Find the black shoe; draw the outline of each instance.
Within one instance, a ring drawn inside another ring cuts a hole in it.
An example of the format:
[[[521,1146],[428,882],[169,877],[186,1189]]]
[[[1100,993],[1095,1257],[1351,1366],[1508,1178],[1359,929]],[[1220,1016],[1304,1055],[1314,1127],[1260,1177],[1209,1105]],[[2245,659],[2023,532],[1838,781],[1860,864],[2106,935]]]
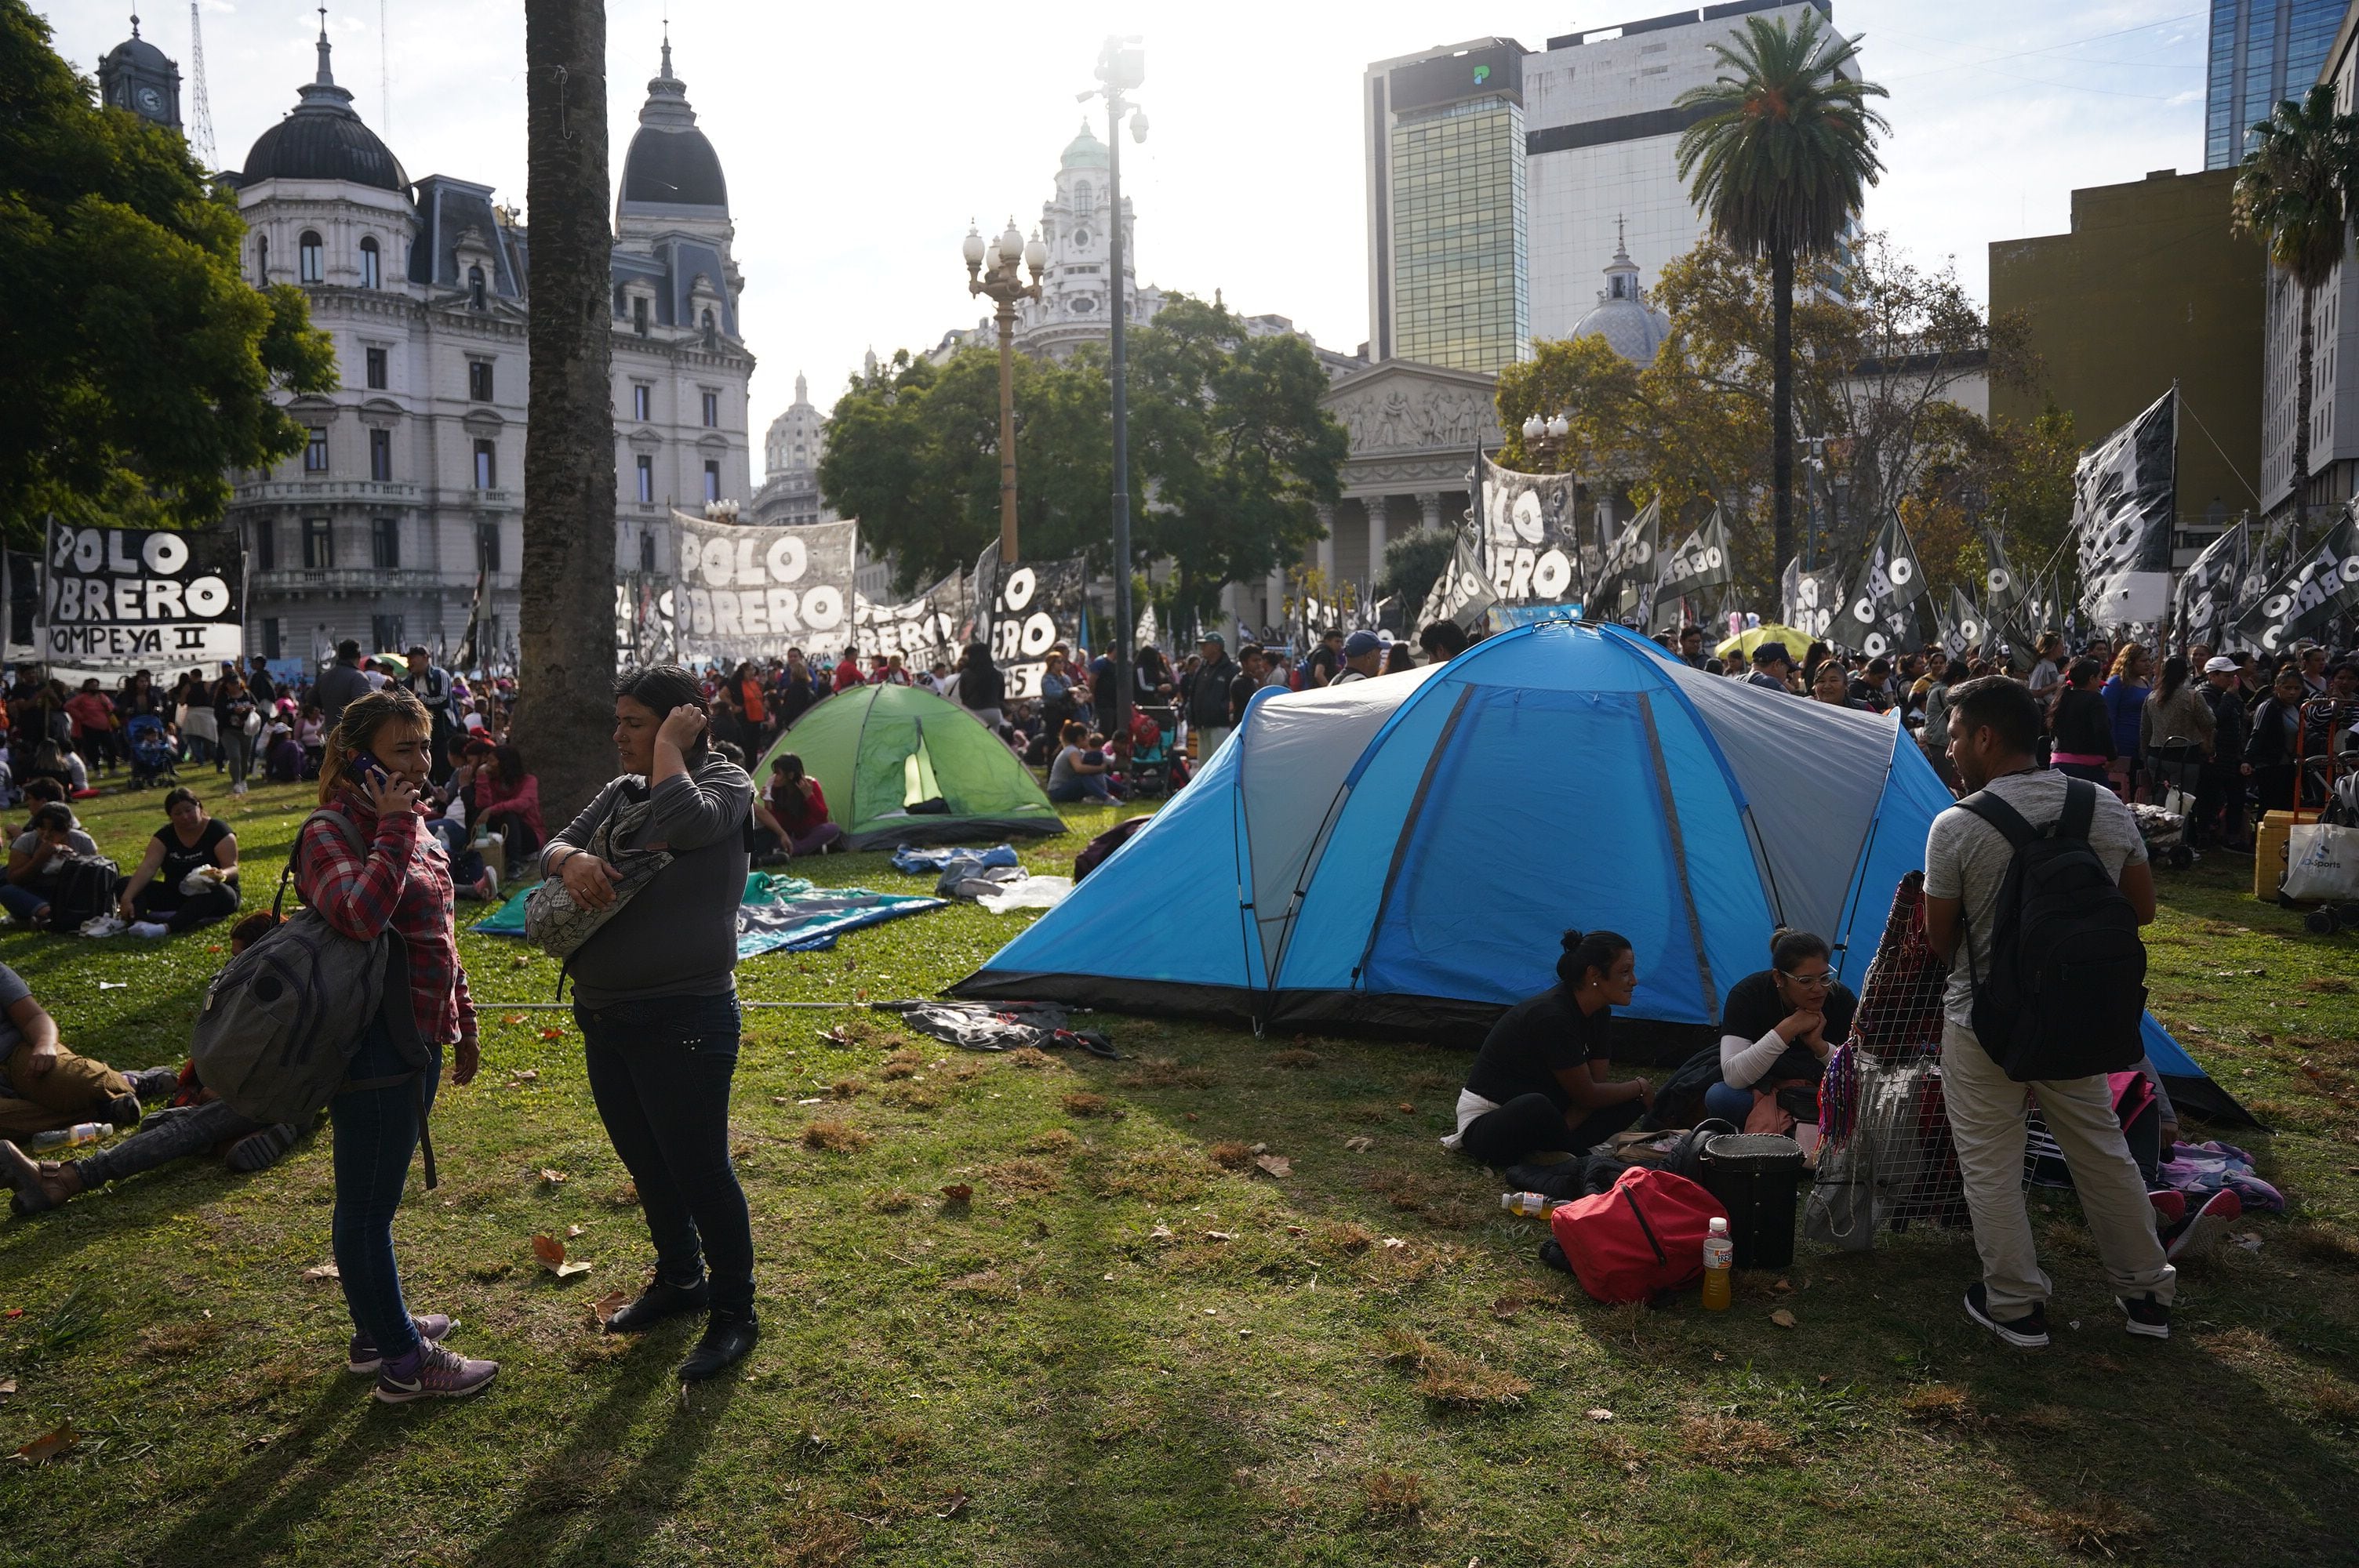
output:
[[[105,1119],[118,1130],[135,1129],[142,1119],[143,1111],[139,1098],[136,1094],[127,1094],[110,1100]]]
[[[701,1279],[692,1287],[677,1286],[658,1279],[649,1283],[636,1300],[614,1313],[607,1320],[605,1328],[608,1333],[642,1332],[665,1318],[688,1312],[703,1310],[709,1305],[710,1283]]]
[[[2126,1314],[2126,1330],[2133,1336],[2168,1339],[2170,1333],[2170,1307],[2160,1303],[2151,1292],[2136,1298],[2118,1297],[2117,1301]]]
[[[245,1174],[255,1173],[271,1166],[292,1147],[300,1134],[297,1124],[282,1122],[274,1124],[245,1136],[231,1145],[224,1161],[232,1171]]]
[[[1992,1331],[2006,1343],[2019,1348],[2045,1348],[2050,1343],[2043,1303],[2034,1303],[2017,1317],[2003,1320],[1995,1316],[1989,1305],[1985,1285],[1978,1281],[1968,1289],[1964,1300],[1965,1310],[1973,1321]]]
[[[682,1363],[678,1373],[682,1383],[709,1379],[744,1357],[756,1344],[759,1325],[751,1310],[740,1312],[715,1309],[697,1347]]]

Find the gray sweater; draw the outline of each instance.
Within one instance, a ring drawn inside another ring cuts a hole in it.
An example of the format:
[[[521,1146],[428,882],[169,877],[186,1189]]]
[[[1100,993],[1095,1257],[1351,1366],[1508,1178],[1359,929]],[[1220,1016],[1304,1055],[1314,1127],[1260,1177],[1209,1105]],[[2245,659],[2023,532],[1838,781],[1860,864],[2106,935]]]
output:
[[[629,849],[668,848],[675,858],[575,952],[570,968],[579,1000],[592,1006],[664,997],[733,994],[738,915],[749,864],[745,840],[754,791],[744,770],[712,754],[688,773],[667,779],[653,791],[653,816]],[[625,789],[645,790],[641,775],[626,775],[610,782],[571,823],[553,837],[550,846],[582,847],[617,804]]]

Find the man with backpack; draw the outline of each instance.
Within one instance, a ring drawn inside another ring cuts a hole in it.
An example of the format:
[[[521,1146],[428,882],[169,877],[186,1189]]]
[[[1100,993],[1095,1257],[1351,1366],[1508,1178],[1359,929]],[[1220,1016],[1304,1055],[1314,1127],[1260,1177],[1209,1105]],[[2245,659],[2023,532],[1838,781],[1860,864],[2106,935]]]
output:
[[[1944,1001],[1941,1087],[1984,1276],[1966,1292],[1967,1315],[2017,1348],[2045,1347],[2049,1280],[2039,1269],[2023,1192],[2027,1086],[2036,1093],[2043,1121],[2062,1150],[2109,1281],[2136,1336],[2167,1339],[2176,1276],[2156,1231],[2156,1215],[2114,1108],[2106,1074],[2136,1068],[2142,1054],[2144,950],[2136,930],[2155,917],[2151,872],[2133,815],[2110,791],[2041,767],[2035,755],[2042,728],[2038,703],[2024,685],[1991,675],[1952,687],[1949,706],[1950,757],[1970,795],[1936,818],[1928,835],[1924,888],[1927,938],[1951,964]]]

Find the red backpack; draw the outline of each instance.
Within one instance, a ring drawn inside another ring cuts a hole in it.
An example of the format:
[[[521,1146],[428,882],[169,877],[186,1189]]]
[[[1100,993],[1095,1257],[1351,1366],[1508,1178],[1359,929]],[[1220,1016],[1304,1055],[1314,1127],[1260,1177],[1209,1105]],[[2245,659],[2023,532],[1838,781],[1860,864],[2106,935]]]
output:
[[[1702,1271],[1702,1248],[1711,1218],[1727,1218],[1725,1207],[1699,1184],[1660,1169],[1635,1165],[1622,1173],[1612,1189],[1558,1207],[1550,1216],[1553,1234],[1585,1292],[1608,1304],[1637,1302],[1697,1282]]]

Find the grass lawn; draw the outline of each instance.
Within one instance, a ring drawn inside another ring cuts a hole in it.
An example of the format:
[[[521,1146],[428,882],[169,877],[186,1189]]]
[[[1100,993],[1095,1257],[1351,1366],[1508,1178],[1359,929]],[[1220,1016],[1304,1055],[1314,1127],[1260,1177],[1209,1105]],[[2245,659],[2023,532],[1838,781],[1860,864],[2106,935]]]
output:
[[[2248,861],[2160,874],[2165,912],[2151,935],[2156,1010],[2274,1131],[2244,1137],[2294,1206],[2247,1227],[2263,1243],[2188,1269],[2169,1344],[2127,1338],[2071,1201],[2038,1198],[2058,1343],[2044,1354],[2010,1353],[1965,1322],[1957,1300],[1977,1269],[1965,1235],[1916,1235],[1741,1280],[1734,1311],[1602,1309],[1534,1260],[1542,1225],[1501,1216],[1489,1175],[1440,1151],[1464,1061],[1456,1052],[1099,1017],[1129,1060],[987,1058],[901,1037],[864,1012],[749,1011],[733,1127],[756,1227],[764,1339],[739,1376],[682,1395],[671,1375],[694,1326],[608,1340],[593,1329],[592,1300],[638,1285],[648,1254],[629,1189],[592,1109],[570,1016],[503,1004],[549,1000],[555,966],[509,941],[462,938],[483,1017],[484,1073],[436,1108],[440,1190],[411,1188],[397,1233],[414,1307],[461,1315],[458,1346],[503,1364],[479,1400],[388,1409],[341,1367],[347,1321],[336,1285],[302,1277],[329,1256],[330,1158],[325,1132],[258,1178],[190,1161],[0,1231],[0,1452],[71,1421],[80,1446],[50,1463],[0,1467],[0,1562],[103,1563],[775,1564],[1952,1563],[2352,1562],[2359,1522],[2359,969],[2352,937],[2319,938],[2240,892]],[[222,932],[148,943],[0,934],[0,958],[26,976],[75,1048],[129,1066],[177,1060]],[[1024,919],[961,907],[855,934],[832,953],[752,959],[739,973],[747,1000],[850,1001],[929,993],[974,967]],[[307,802],[277,787],[216,805],[240,831],[250,906],[267,897]],[[155,794],[85,802],[84,821],[126,866],[161,816]],[[920,892],[873,854],[811,862],[818,881]],[[560,1281],[536,1264],[530,1238],[571,1229],[591,1272]],[[1109,814],[1069,812],[1076,832],[1027,860],[1059,871]],[[1252,1144],[1291,1159],[1283,1180],[1254,1169]]]

